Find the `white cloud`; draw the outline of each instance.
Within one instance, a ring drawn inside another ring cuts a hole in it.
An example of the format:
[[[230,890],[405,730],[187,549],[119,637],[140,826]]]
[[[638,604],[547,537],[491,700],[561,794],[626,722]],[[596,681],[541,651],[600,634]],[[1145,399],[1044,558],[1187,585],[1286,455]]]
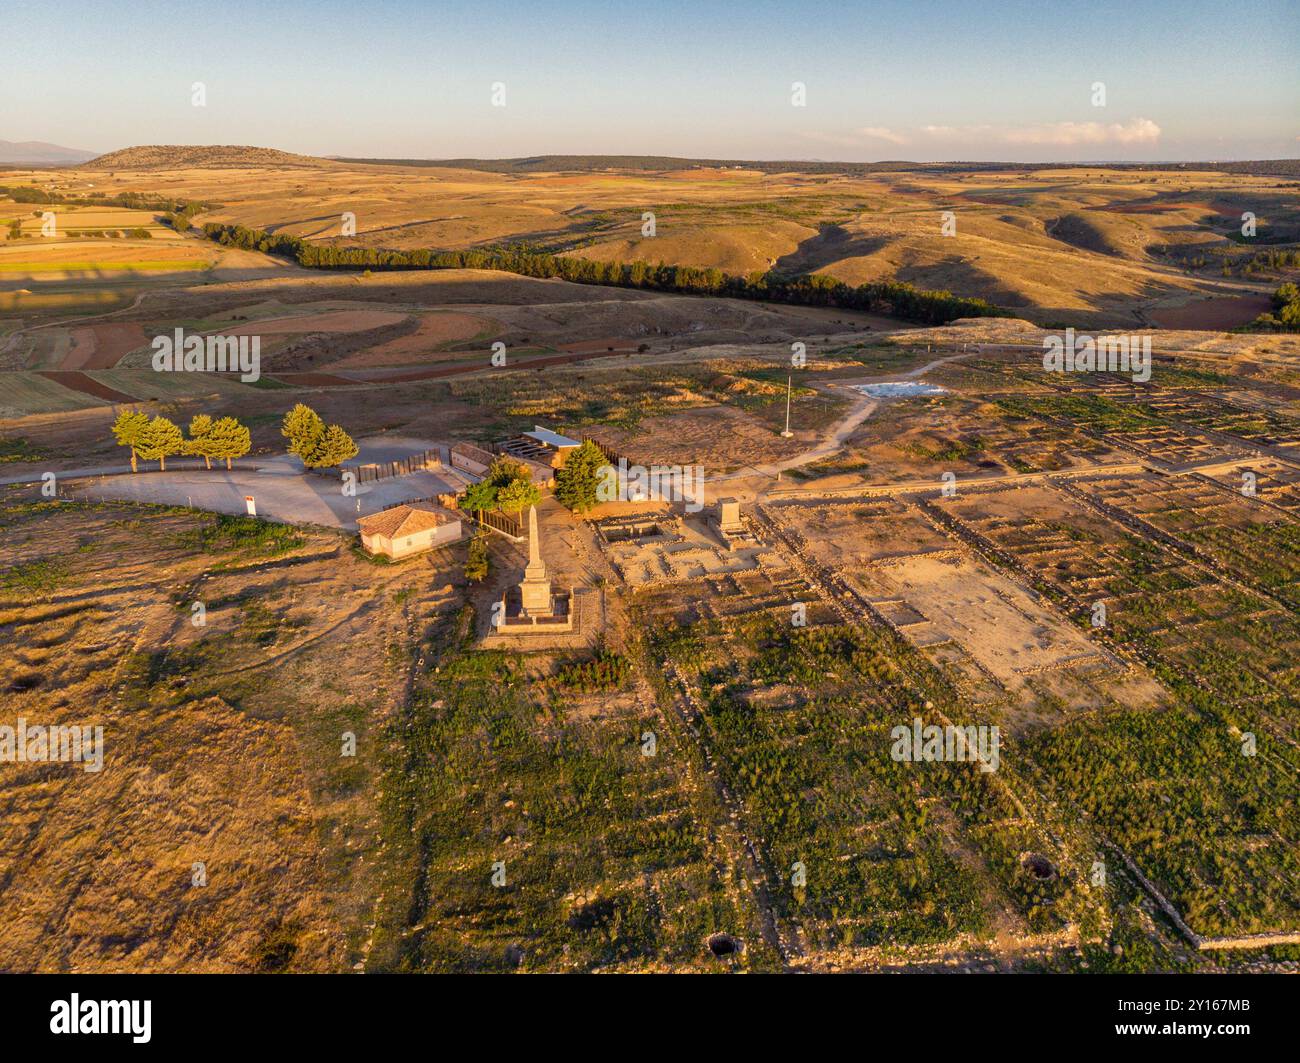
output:
[[[1061,122],[1022,126],[998,126],[988,125],[946,126],[926,125],[920,130],[928,136],[965,142],[999,143],[1013,145],[1060,146],[1151,143],[1159,139],[1162,130],[1154,121],[1144,118],[1135,118],[1125,123]]]
[[[861,136],[867,138],[881,140],[894,144],[903,144],[907,142],[907,138],[896,132],[886,127],[861,127],[856,132]]]
[[[906,143],[907,138],[887,127],[861,127],[845,133],[832,133],[817,131],[809,131],[799,134],[806,139],[822,143],[848,148],[864,147],[868,141],[882,141],[898,145]]]
[[[1066,147],[1086,145],[1128,145],[1153,143],[1161,137],[1161,129],[1153,120],[1139,117],[1122,123],[1078,122],[1059,122],[1020,126],[983,124],[961,125],[924,125],[909,134],[884,126],[861,127],[842,133],[810,131],[801,134],[806,139],[843,148],[871,147],[872,142],[883,142],[894,145],[941,140],[957,145],[990,145]]]

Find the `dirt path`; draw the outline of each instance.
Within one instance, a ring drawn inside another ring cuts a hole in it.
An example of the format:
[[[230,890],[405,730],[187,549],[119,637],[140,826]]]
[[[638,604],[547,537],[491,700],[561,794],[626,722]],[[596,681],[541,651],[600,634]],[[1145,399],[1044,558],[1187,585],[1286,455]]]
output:
[[[20,328],[9,334],[0,348],[0,353],[7,351],[16,344],[19,338],[31,332],[52,327],[66,327],[94,321],[98,321],[130,312],[138,308],[145,297],[153,292],[139,292],[130,305],[111,311],[69,319],[54,320]]]
[[[25,327],[10,334],[10,340],[25,333],[51,327],[66,326],[105,319],[127,313],[138,308],[143,299],[154,292],[140,292],[129,305],[115,310],[76,318],[56,320]]]
[[[821,441],[812,447],[796,455],[778,462],[748,466],[740,470],[705,479],[710,483],[749,477],[756,474],[774,477],[783,472],[812,463],[837,453],[854,431],[878,409],[880,400],[858,391],[859,397],[847,414],[824,432]],[[914,379],[944,364],[981,353],[981,348],[976,348],[936,359],[900,374],[836,382],[835,387],[852,388],[859,384],[880,383],[901,379]]]
[[[115,464],[59,470],[54,470],[61,480],[68,480],[133,474],[129,463]],[[192,471],[207,471],[202,461],[198,459],[169,458],[167,472]],[[0,477],[0,486],[32,484],[42,483],[41,474],[28,473],[14,476]],[[156,472],[151,463],[145,463],[142,458],[140,462],[141,470],[136,475]],[[244,471],[253,472],[259,471],[260,465],[245,463],[238,467]]]

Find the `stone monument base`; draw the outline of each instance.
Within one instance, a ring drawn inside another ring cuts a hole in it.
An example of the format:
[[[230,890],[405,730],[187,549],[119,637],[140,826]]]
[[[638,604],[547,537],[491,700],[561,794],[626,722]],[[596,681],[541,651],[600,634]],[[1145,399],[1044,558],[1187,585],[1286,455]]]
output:
[[[568,592],[558,591],[550,593],[549,612],[540,612],[535,608],[531,610],[524,610],[522,594],[518,585],[508,588],[501,602],[500,621],[496,629],[503,634],[523,634],[565,632],[573,630],[576,616],[572,597]]]

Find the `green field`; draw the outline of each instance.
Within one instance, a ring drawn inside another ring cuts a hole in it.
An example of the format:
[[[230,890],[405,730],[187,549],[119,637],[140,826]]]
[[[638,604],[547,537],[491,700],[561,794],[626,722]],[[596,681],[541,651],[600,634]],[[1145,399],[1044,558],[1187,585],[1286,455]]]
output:
[[[75,410],[104,404],[104,400],[72,390],[36,373],[28,372],[6,372],[3,376],[3,384],[0,388],[0,417],[20,417],[29,414],[53,413]]]

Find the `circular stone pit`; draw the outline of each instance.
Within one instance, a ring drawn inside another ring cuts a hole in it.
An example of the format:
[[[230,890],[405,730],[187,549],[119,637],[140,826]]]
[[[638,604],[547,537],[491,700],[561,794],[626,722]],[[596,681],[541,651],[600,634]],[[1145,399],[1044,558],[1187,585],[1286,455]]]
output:
[[[1021,859],[1021,867],[1034,878],[1040,881],[1050,881],[1056,877],[1056,868],[1048,858],[1038,853],[1023,853]]]
[[[710,952],[715,958],[722,959],[738,955],[743,951],[743,943],[729,934],[723,933],[715,933],[706,940],[706,944]]]

